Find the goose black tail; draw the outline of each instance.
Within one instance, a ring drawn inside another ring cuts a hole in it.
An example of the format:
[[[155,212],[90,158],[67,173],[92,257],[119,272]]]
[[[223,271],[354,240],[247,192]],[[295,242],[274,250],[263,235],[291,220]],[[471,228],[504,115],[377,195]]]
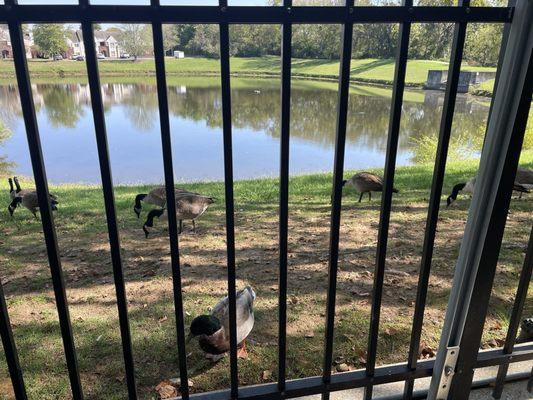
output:
[[[520,184],[515,183],[513,186],[513,190],[516,191],[523,193],[530,193],[530,190],[528,189],[524,186]]]

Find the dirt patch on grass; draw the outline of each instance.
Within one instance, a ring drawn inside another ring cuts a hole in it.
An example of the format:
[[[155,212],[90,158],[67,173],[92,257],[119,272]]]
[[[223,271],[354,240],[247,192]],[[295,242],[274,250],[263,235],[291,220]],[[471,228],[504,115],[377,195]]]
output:
[[[85,226],[74,213],[57,214],[58,237],[72,321],[84,387],[88,398],[122,399],[126,396],[113,274],[103,211],[95,206],[84,210],[92,222]],[[2,217],[1,264],[0,272],[7,296],[10,314],[27,382],[32,388],[31,397],[45,399],[69,397],[57,315],[40,224],[21,209],[14,222]],[[147,240],[141,229],[143,220],[135,218],[129,204],[118,204],[123,269],[126,281],[131,332],[140,398],[155,398],[154,387],[162,380],[178,377],[176,338],[169,240],[161,222]],[[287,337],[288,343],[287,363],[289,379],[322,373],[325,311],[328,272],[329,198],[318,194],[313,197],[293,196],[290,206],[288,271],[289,276]],[[236,247],[237,287],[252,285],[257,292],[256,325],[250,337],[250,359],[238,361],[241,385],[276,380],[278,319],[278,233],[275,201],[238,206],[236,214]],[[357,204],[349,193],[344,200],[341,230],[334,355],[351,369],[363,367],[365,362],[379,215],[379,199]],[[378,364],[405,361],[407,356],[427,209],[424,191],[395,199],[391,221],[379,340]],[[179,241],[183,293],[186,326],[197,315],[205,313],[227,293],[227,267],[223,204],[217,203],[198,222],[198,233],[193,234],[188,223]],[[468,200],[459,200],[452,208],[442,210],[439,220],[422,341],[426,347],[436,348],[467,213]],[[531,223],[532,202],[526,198],[513,201],[513,211],[509,218],[484,339],[504,338],[507,326],[507,314],[512,304]],[[229,384],[229,364],[227,357],[215,365],[206,363],[196,345],[192,344],[187,348],[194,392],[223,388]],[[7,381],[5,362],[1,359],[0,392]],[[530,302],[526,306],[526,313],[533,312]],[[43,377],[53,377],[44,385]]]

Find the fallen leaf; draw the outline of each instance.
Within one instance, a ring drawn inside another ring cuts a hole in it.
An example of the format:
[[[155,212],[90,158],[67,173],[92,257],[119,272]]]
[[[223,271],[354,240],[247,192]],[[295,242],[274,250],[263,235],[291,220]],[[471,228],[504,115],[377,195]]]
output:
[[[339,372],[346,372],[350,370],[350,368],[347,363],[342,363],[338,365],[337,364],[336,370]]]
[[[272,375],[272,371],[266,370],[262,372],[262,380],[267,381],[269,381],[271,379]]]
[[[434,349],[433,349],[424,342],[422,342],[419,349],[419,354],[420,352],[421,358],[425,359],[435,357],[436,353]]]
[[[173,378],[168,381],[173,385],[179,388],[181,385],[181,379],[179,378]],[[194,383],[191,379],[188,379],[188,385],[189,387],[193,387]]]
[[[167,320],[168,319],[167,316],[164,316],[157,321],[160,323],[161,323]]]
[[[171,382],[167,380],[161,382],[157,385],[155,389],[158,393],[160,397],[160,399],[167,399],[175,397],[178,395],[177,389],[173,386]]]
[[[352,294],[357,296],[364,297],[370,296],[370,293],[369,292],[365,292],[355,291],[355,290],[351,292]]]
[[[308,338],[313,338],[315,336],[314,332],[309,332],[305,334],[305,337]]]
[[[385,332],[386,335],[391,336],[397,333],[398,333],[398,329],[391,327],[387,327],[384,332]]]

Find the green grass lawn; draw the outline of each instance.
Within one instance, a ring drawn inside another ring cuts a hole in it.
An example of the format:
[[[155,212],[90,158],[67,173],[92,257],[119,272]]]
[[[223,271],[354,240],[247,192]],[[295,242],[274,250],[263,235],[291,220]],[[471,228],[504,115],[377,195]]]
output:
[[[50,189],[61,200],[55,220],[82,380],[87,399],[123,399],[127,397],[124,378],[116,305],[101,188],[96,186],[60,185]],[[12,220],[6,210],[0,212],[0,271],[30,399],[66,399],[70,395],[41,225],[26,209],[18,209]],[[158,223],[150,238],[146,240],[141,229],[146,208],[138,220],[131,209],[135,194],[149,190],[151,185],[139,186],[116,186],[115,193],[138,387],[141,400],[158,398],[153,388],[162,380],[178,377],[177,356],[168,237],[163,223]],[[288,323],[288,378],[322,374],[322,368],[330,210],[331,173],[290,177]],[[252,285],[258,296],[255,306],[256,322],[249,345],[249,360],[239,360],[239,383],[246,385],[276,380],[277,358],[278,182],[275,178],[235,182],[237,286]],[[395,183],[400,192],[393,199],[377,364],[406,361],[432,173],[431,165],[398,168]],[[334,361],[347,363],[351,369],[364,368],[380,203],[378,195],[359,204],[354,190],[346,189],[343,202],[337,299]],[[198,182],[179,186],[216,197],[217,201],[197,222],[198,234],[191,234],[189,222],[180,238],[180,249],[185,316],[187,326],[196,315],[207,312],[226,292],[224,185],[220,182]],[[437,346],[469,204],[468,196],[462,196],[452,207],[446,208],[444,200],[454,184],[476,174],[477,161],[449,163],[446,174],[422,339],[424,349],[433,349]],[[504,338],[533,215],[532,194],[520,199],[513,199],[503,244],[483,341]],[[214,366],[206,362],[194,343],[187,348],[193,392],[224,388],[229,384],[229,361],[227,356]],[[0,399],[13,399],[5,361],[0,351]],[[0,201],[7,207],[8,199],[6,177],[0,179]],[[523,152],[521,165],[533,167],[533,151]],[[528,302],[524,314],[531,315],[533,305]],[[24,188],[34,185],[29,179],[23,179]]]
[[[351,77],[353,81],[384,84],[392,84],[395,62],[394,60],[363,59],[365,60],[352,60],[351,71]],[[338,78],[339,64],[338,60],[315,60],[293,59],[292,73],[294,77],[314,79],[334,79]],[[275,76],[280,74],[280,58],[272,56],[251,58],[231,58],[231,73],[236,74]],[[32,76],[47,76],[58,77],[82,75],[86,74],[85,63],[67,60],[55,61],[29,60],[29,65]],[[182,74],[218,74],[220,70],[220,61],[216,59],[198,58],[181,59],[167,58],[166,63],[167,74],[171,75]],[[155,75],[154,61],[150,59],[135,62],[127,60],[107,60],[99,62],[100,73],[103,76],[148,74]],[[428,69],[448,69],[448,62],[424,60],[409,60],[405,83],[411,86],[421,86],[426,81]],[[12,62],[4,61],[0,63],[0,79],[15,75]],[[495,68],[483,67],[466,67],[465,70],[480,71],[493,71]]]

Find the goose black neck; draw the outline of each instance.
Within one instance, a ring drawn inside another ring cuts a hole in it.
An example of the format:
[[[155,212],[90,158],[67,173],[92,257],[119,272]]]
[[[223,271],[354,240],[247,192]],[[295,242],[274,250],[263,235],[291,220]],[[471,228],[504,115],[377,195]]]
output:
[[[162,209],[152,209],[148,214],[147,219],[144,225],[149,227],[153,227],[153,220],[156,216],[158,218],[163,214],[164,210]]]
[[[461,191],[466,185],[466,183],[459,183],[454,186],[452,192],[450,196],[453,200],[456,200],[457,196],[460,190]]]
[[[21,197],[15,197],[10,204],[10,208],[11,206],[14,210],[17,206],[17,205],[21,203],[22,199]]]
[[[10,177],[8,180],[10,188],[10,193],[14,192],[14,188],[12,179]]]
[[[21,186],[20,185],[17,177],[14,177],[14,181],[16,186],[16,191],[18,194],[21,190]]]
[[[138,194],[135,199],[135,208],[139,209],[143,206],[141,206],[141,201],[148,195],[146,194]]]

